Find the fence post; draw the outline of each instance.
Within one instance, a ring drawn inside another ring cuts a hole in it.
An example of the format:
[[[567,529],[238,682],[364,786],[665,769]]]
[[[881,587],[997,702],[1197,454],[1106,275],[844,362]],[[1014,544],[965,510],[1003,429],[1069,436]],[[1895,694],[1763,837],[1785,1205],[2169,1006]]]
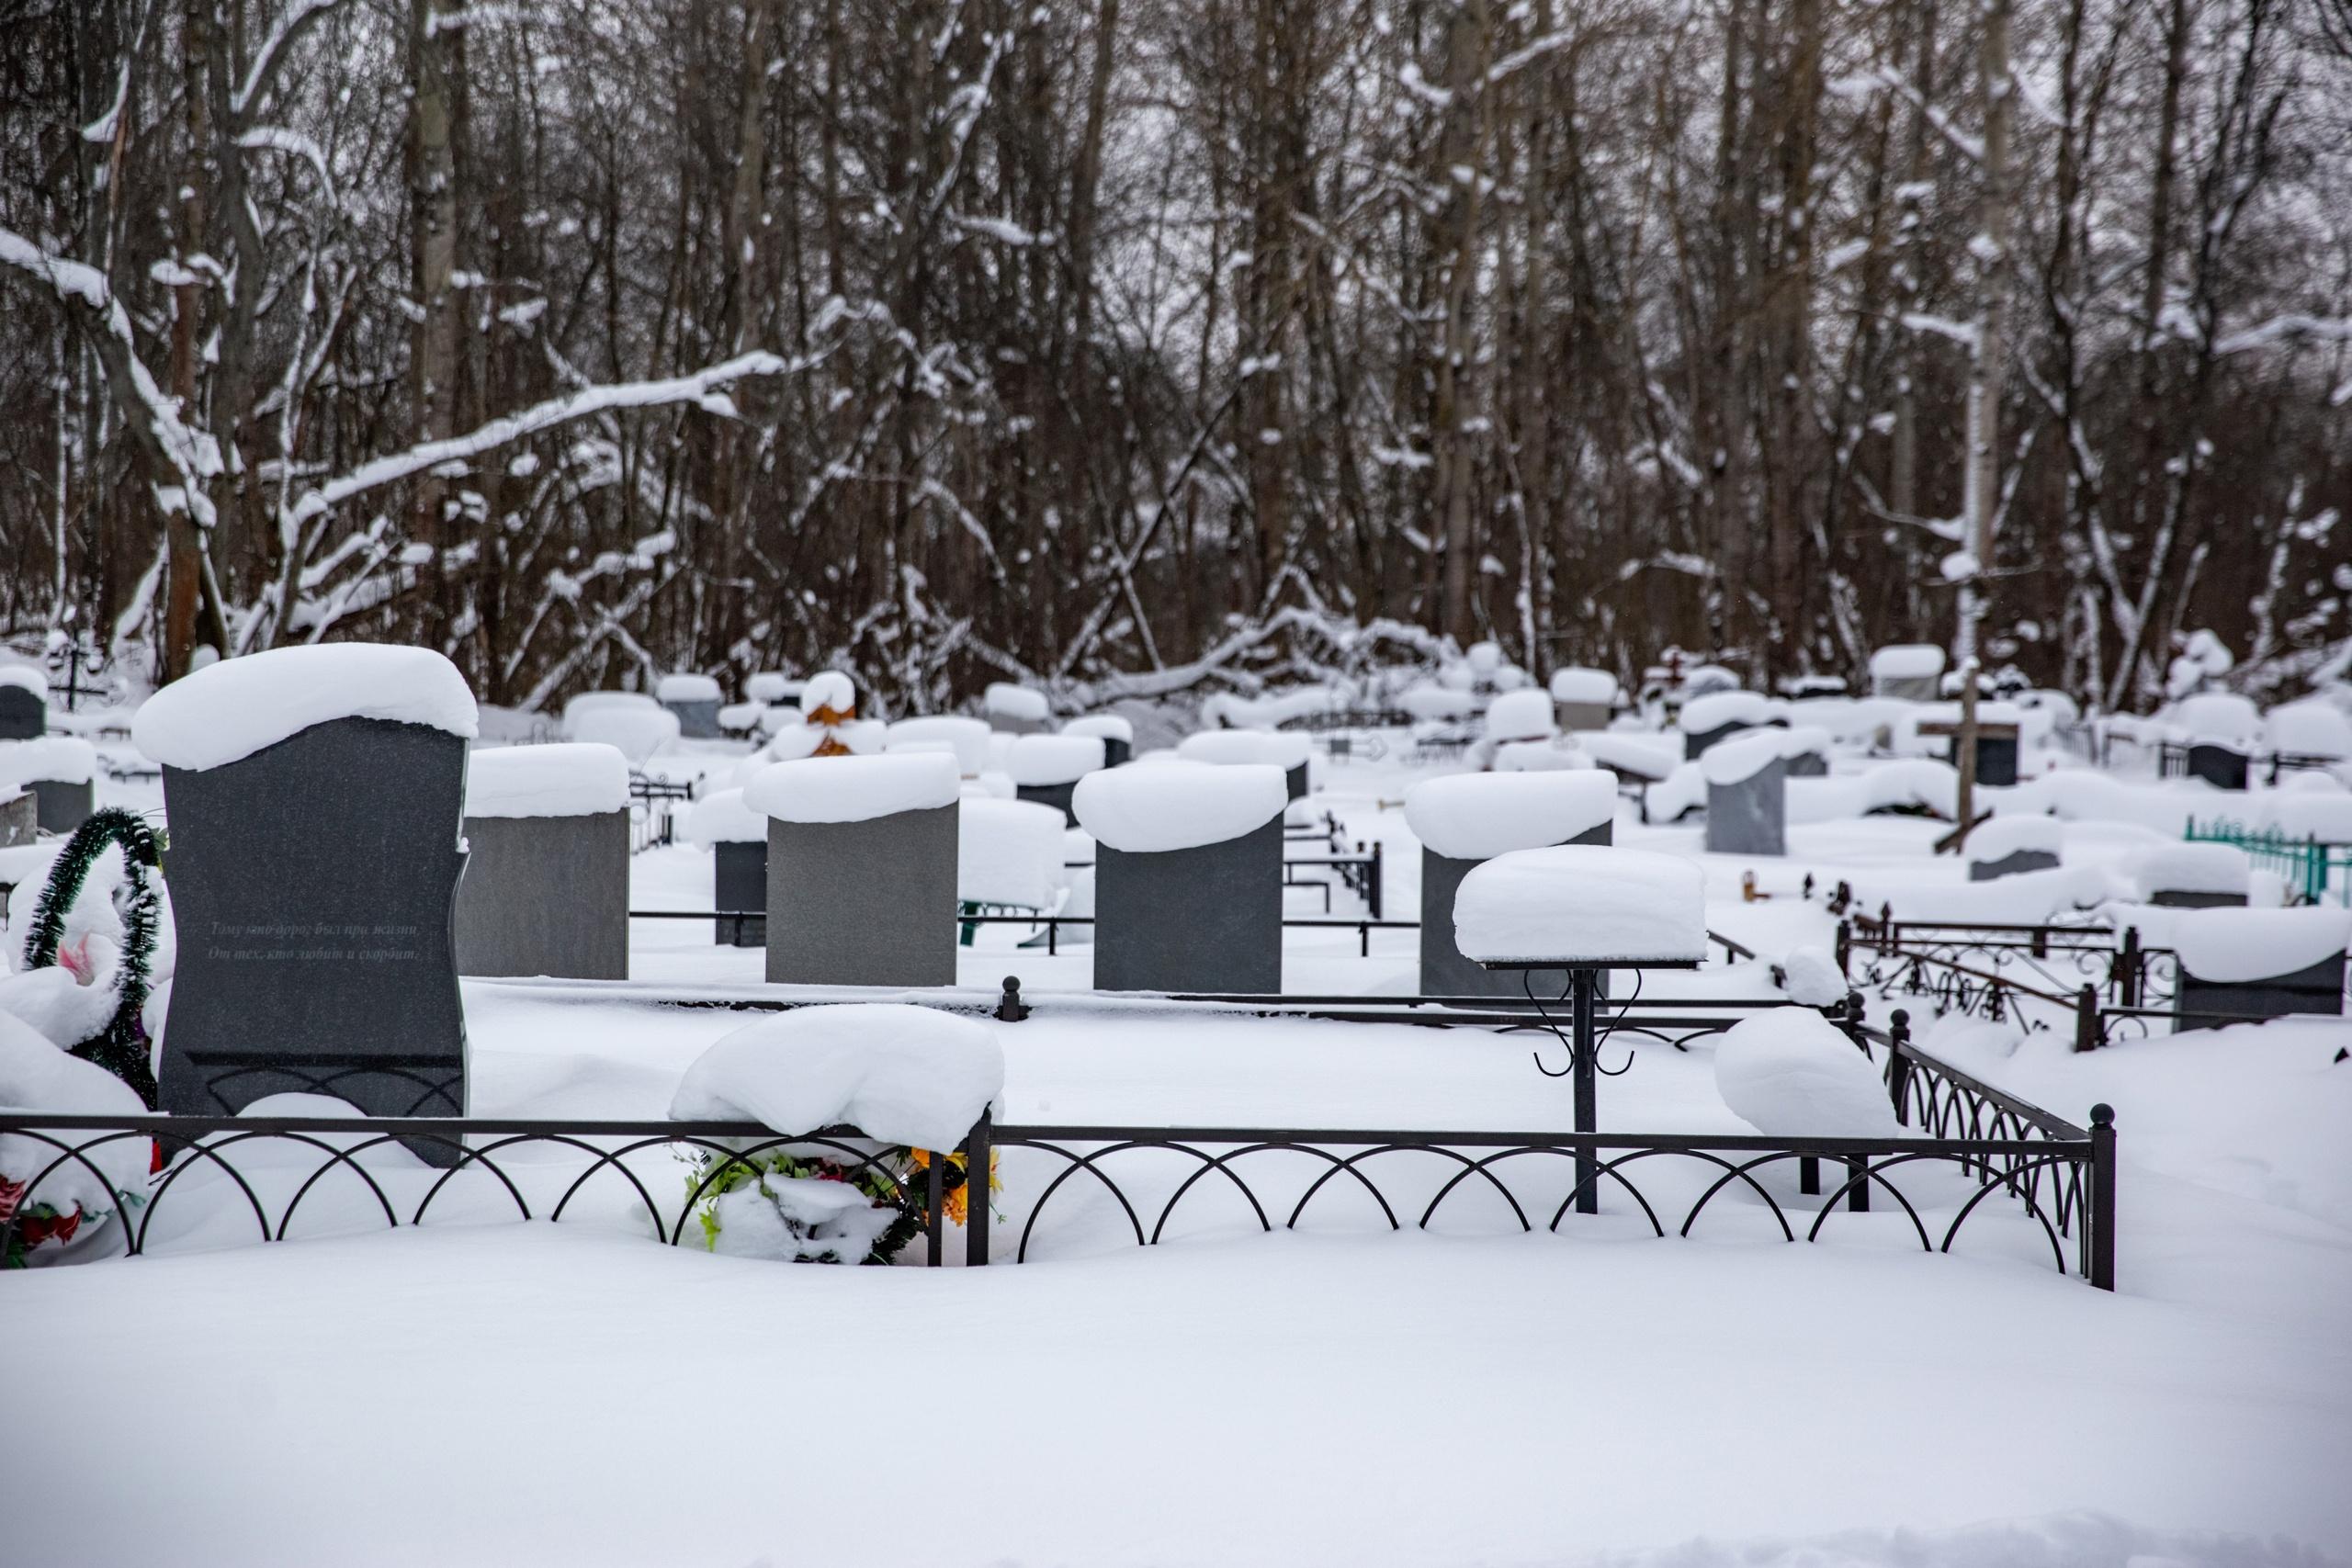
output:
[[[972,1128],[966,1144],[967,1202],[966,1266],[984,1266],[989,1262],[992,1140],[992,1116],[986,1109]]]
[[[2114,984],[2120,1005],[2126,1008],[2141,1007],[2143,954],[2139,927],[2128,924],[2123,932],[2117,960],[2117,970]]]
[[[1371,918],[1376,920],[1383,919],[1384,878],[1384,846],[1381,840],[1375,840],[1371,846],[1370,886],[1369,908]]]
[[[2089,1281],[2097,1288],[2112,1292],[2115,1288],[2116,1137],[2112,1107],[2101,1102],[2091,1110],[2091,1189],[2089,1196]]]
[[[1849,975],[1849,959],[1851,944],[1851,921],[1841,917],[1838,924],[1835,947],[1835,955],[1842,978]]]
[[[1017,976],[1008,976],[1003,978],[1001,995],[994,1015],[999,1021],[1018,1022],[1026,1019],[1030,1010],[1022,999],[1020,980]]]
[[[1908,1126],[1907,1090],[1912,1064],[1904,1048],[1907,1044],[1909,1034],[1909,1016],[1906,1010],[1897,1009],[1891,1014],[1889,1033],[1890,1044],[1888,1088],[1897,1125]]]
[[[2075,1049],[2076,1053],[2086,1053],[2096,1049],[2101,1042],[2100,1007],[2097,987],[2086,982],[2078,993]]]
[[[930,1150],[925,1168],[926,1238],[926,1265],[932,1268],[941,1267],[944,1259],[944,1171],[948,1156],[946,1150]]]

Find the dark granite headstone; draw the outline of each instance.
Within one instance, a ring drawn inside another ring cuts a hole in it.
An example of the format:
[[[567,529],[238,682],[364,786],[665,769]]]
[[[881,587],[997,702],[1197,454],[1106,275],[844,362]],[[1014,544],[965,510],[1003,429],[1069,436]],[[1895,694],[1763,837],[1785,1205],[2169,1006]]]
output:
[[[563,817],[466,818],[464,826],[469,852],[457,908],[456,951],[460,974],[484,976],[543,976],[592,979],[628,978],[629,814],[624,809],[607,813]]]
[[[1125,764],[1132,759],[1132,743],[1129,739],[1107,735],[1102,738],[1104,744],[1104,767],[1114,767]]]
[[[2290,974],[2247,981],[2222,982],[2201,979],[2182,967],[2176,996],[2177,1032],[2197,1029],[2222,1027],[2228,1020],[2265,1020],[2296,1014],[2343,1015],[2346,956],[2340,954]],[[2199,1013],[2228,1015],[2224,1020],[2197,1019],[2187,1016]]]
[[[1801,751],[1783,759],[1784,774],[1789,777],[1819,777],[1827,776],[1829,770],[1827,759],[1818,751]]]
[[[770,819],[766,901],[769,934],[765,973],[770,981],[843,986],[951,987],[956,980],[959,810],[953,802],[944,807],[899,812],[857,822],[800,823]]]
[[[203,771],[163,770],[170,842],[166,861],[178,951],[160,1076],[164,1110],[180,1115],[232,1114],[266,1095],[300,1090],[338,1097],[376,1116],[463,1115],[467,1104],[466,1039],[453,948],[453,916],[464,860],[458,846],[466,761],[465,741],[438,728],[343,717],[312,727],[237,761]],[[423,1158],[453,1164],[457,1151],[431,1143],[412,1145]]]
[[[1708,852],[1742,855],[1780,856],[1786,854],[1785,769],[1777,758],[1746,778],[1727,784],[1709,781],[1704,847]]]
[[[1279,814],[1246,835],[1214,844],[1160,852],[1125,852],[1102,844],[1097,851],[1094,982],[1097,989],[1278,993],[1282,976],[1283,820]]]
[[[724,841],[714,845],[715,882],[715,908],[720,911],[765,911],[768,902],[769,844],[759,841]],[[715,940],[720,946],[763,947],[766,941],[766,919],[763,913],[728,919],[724,914],[716,923]]]
[[[29,790],[0,800],[0,849],[28,845],[34,842],[38,828],[38,799]]]
[[[1744,733],[1756,727],[1743,723],[1732,722],[1703,732],[1685,733],[1685,761],[1695,761],[1713,746]]]
[[[1994,737],[1980,735],[1976,740],[1976,783],[1983,785],[2013,786],[2018,783],[2019,741],[2013,736]],[[1960,739],[1954,736],[1947,755],[1953,766],[1958,767]]]
[[[723,734],[718,716],[720,705],[718,698],[704,700],[689,700],[674,699],[662,701],[661,705],[678,717],[680,737],[686,739],[719,739]]]
[[[43,696],[24,687],[13,684],[0,684],[0,740],[40,739],[46,731],[46,705]]]
[[[1285,779],[1289,800],[1295,801],[1305,798],[1308,792],[1308,765],[1306,761],[1285,770]]]
[[[2203,780],[2217,788],[2231,791],[2244,791],[2248,787],[2249,758],[2247,753],[2232,747],[2212,743],[2193,743],[2188,748],[2187,765],[2189,775]]]
[[[94,809],[95,786],[93,781],[67,782],[49,780],[29,780],[26,783],[37,800],[38,826],[44,831],[67,836],[79,828]]]
[[[1017,799],[1050,806],[1063,812],[1067,826],[1075,828],[1078,824],[1072,803],[1077,780],[1057,784],[1021,784],[1016,786]],[[1106,763],[1110,742],[1105,739]]]
[[[2019,849],[1997,859],[1987,861],[1972,861],[1969,865],[1969,879],[1973,882],[1987,882],[2022,874],[2058,869],[2061,863],[2060,857],[2052,852],[2030,849]]]
[[[1484,862],[1442,856],[1423,846],[1419,938],[1419,994],[1426,996],[1488,997],[1527,1004],[1529,989],[1547,1005],[1567,990],[1566,970],[1515,971],[1493,970],[1461,954],[1454,939],[1453,905],[1462,880]],[[1603,822],[1566,841],[1569,843],[1607,846],[1613,842],[1613,822]]]
[[[2196,908],[2243,908],[2249,904],[2248,895],[2244,892],[2195,891],[2168,889],[2154,889],[2148,897],[2151,904],[2161,907]]]

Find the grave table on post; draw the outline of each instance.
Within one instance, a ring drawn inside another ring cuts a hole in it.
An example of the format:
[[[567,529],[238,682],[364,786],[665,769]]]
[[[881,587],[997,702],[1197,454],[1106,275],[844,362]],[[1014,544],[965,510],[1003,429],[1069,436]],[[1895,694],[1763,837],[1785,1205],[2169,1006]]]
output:
[[[453,945],[467,746],[478,722],[473,701],[455,666],[433,650],[381,645],[339,644],[286,648],[221,661],[188,675],[150,699],[134,720],[134,743],[162,766],[171,839],[166,858],[178,950],[159,1078],[164,1109],[175,1114],[234,1115],[263,1096],[292,1090],[334,1095],[375,1116],[462,1116],[467,1109],[466,1035]],[[428,1163],[455,1165],[459,1152],[440,1140],[416,1139],[409,1146]]]
[[[1598,1133],[1598,1048],[1604,1037],[1596,1021],[1601,974],[1608,969],[1697,969],[1705,955],[1704,877],[1696,863],[1667,853],[1574,845],[1512,852],[1488,861],[1464,878],[1454,905],[1455,937],[1464,954],[1492,970],[1521,975],[1531,1004],[1541,1006],[1532,977],[1535,971],[1567,971],[1571,1029],[1564,1040],[1572,1056],[1565,1074],[1537,1066],[1548,1076],[1572,1077],[1574,1127],[1579,1134]],[[1600,1161],[1589,1146],[1577,1153],[1577,1211],[1597,1213]]]
[[[944,987],[956,977],[960,777],[952,756],[936,751],[889,755],[816,757],[775,764],[756,775],[745,789],[745,804],[767,818],[768,848],[766,978],[773,983]]]

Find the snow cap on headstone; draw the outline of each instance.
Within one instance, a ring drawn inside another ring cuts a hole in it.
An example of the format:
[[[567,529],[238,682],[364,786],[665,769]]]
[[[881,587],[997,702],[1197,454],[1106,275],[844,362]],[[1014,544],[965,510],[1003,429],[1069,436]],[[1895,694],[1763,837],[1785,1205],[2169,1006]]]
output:
[[[1204,764],[1175,759],[1142,766],[1102,770],[1085,775],[1073,791],[1072,807],[1080,825],[1102,845],[1125,852],[1163,852],[1229,841],[1253,831],[1283,813],[1289,799],[1283,770],[1261,763]]]
[[[232,763],[320,724],[344,718],[366,718],[432,728],[469,740],[478,733],[477,705],[459,671],[445,656],[429,649],[384,644],[340,643],[287,647],[219,661],[164,688],[141,705],[133,720],[132,740],[143,756],[167,766],[199,772]]]
[[[829,670],[810,676],[803,685],[798,698],[801,714],[812,722],[820,722],[820,716],[831,715],[824,722],[833,722],[854,716],[855,707],[855,686],[845,673]]]
[[[1407,793],[1404,807],[1408,826],[1427,849],[1450,859],[1484,861],[1510,852],[1557,845],[1613,819],[1617,796],[1613,776],[1598,771],[1447,774],[1420,782]]]
[[[840,823],[867,821],[909,811],[933,809],[954,805],[959,797],[961,776],[953,755],[942,751],[804,759],[782,761],[762,771],[744,788],[744,803],[752,809],[779,820],[797,823]]]
[[[475,750],[469,758],[464,815],[472,818],[548,818],[600,815],[628,808],[629,797],[628,765],[623,754],[612,745],[592,742],[498,747]]]
[[[806,1007],[762,1020],[721,1037],[686,1069],[669,1111],[673,1120],[753,1121],[782,1134],[802,1134],[836,1125],[853,1126],[875,1140],[932,1150],[954,1150],[1003,1091],[1004,1060],[993,1031],[985,1023],[932,1008],[890,1002]]]

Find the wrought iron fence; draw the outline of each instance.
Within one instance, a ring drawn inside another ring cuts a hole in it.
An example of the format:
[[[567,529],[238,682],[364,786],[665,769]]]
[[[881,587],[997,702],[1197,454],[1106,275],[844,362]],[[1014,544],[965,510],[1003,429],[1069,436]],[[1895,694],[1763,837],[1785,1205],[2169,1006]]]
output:
[[[1965,1011],[1987,1006],[1993,1018],[2003,1017],[2014,1000],[1993,994],[2001,990],[2071,1007],[2084,985],[2094,986],[2111,1005],[2128,1008],[2168,1005],[2178,987],[2177,955],[2169,949],[2144,945],[2137,927],[2112,928],[2102,924],[2018,924],[1900,920],[1861,914],[1839,925],[1838,953],[1849,967],[1860,958],[1865,983],[1883,997],[1898,987],[1916,996],[1935,988],[1940,999]]]

